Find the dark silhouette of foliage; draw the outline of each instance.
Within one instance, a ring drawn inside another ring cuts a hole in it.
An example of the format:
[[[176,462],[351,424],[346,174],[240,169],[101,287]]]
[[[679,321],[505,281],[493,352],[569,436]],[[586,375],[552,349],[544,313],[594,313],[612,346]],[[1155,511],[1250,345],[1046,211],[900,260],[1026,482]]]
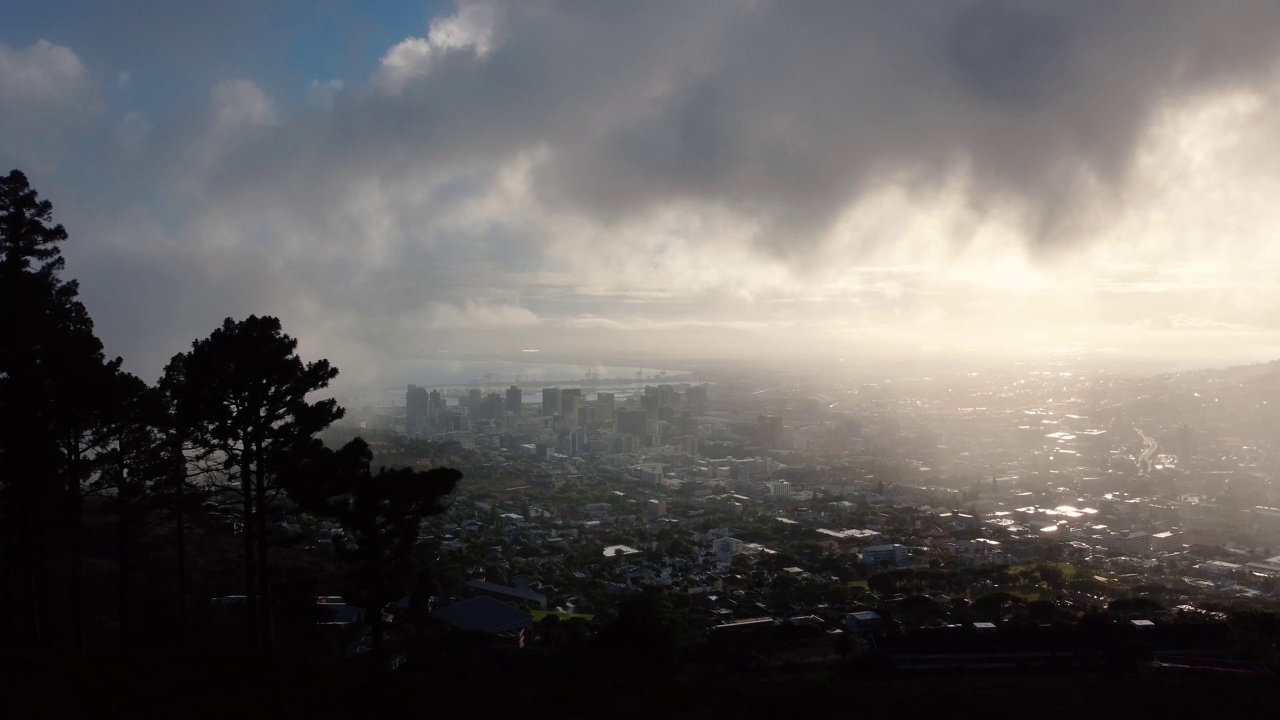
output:
[[[53,223],[51,202],[39,198],[23,173],[15,170],[0,179],[0,483],[0,522],[4,528],[0,559],[0,637],[21,647],[47,647],[55,644],[53,616],[56,607],[69,619],[70,642],[77,647],[81,644],[80,558],[82,485],[93,474],[98,442],[94,420],[106,403],[102,389],[119,367],[119,359],[108,362],[86,309],[78,300],[78,284],[59,277],[65,266],[59,244],[68,238],[64,227]]]
[[[425,518],[442,513],[463,475],[455,469],[442,468],[420,471],[409,468],[380,468],[376,474],[371,472],[372,450],[358,437],[334,452],[317,442],[308,447],[303,457],[296,457],[284,481],[291,499],[302,511],[336,520],[348,534],[352,548],[339,550],[352,569],[344,596],[350,604],[364,608],[371,624],[373,657],[381,658],[384,626],[382,613],[384,606],[405,596],[420,567],[413,551],[418,541],[420,524]]]
[[[344,413],[332,398],[309,403],[306,396],[327,386],[338,373],[326,360],[305,363],[296,353],[297,341],[283,332],[279,319],[252,315],[239,323],[229,318],[206,339],[194,341],[191,350],[172,359],[161,382],[172,392],[178,424],[190,430],[193,444],[221,463],[220,488],[235,498],[243,524],[247,610],[247,635],[250,648],[271,648],[271,602],[268,563],[268,515],[282,488],[277,480],[295,452]]]

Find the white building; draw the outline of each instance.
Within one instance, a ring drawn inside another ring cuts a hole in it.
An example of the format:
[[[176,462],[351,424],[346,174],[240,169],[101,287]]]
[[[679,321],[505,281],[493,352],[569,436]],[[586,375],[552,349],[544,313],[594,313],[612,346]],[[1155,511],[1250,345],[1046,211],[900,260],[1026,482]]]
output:
[[[730,557],[742,551],[744,544],[741,540],[731,537],[724,537],[715,541],[713,545],[715,552],[722,557]]]

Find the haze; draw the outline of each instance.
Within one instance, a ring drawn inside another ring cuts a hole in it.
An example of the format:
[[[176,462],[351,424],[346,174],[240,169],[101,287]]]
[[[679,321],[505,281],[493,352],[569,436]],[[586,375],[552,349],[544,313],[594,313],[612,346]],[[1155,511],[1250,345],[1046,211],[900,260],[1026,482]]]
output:
[[[72,235],[63,250],[109,352],[145,378],[227,316],[278,315],[306,357],[330,357],[349,387],[386,381],[386,368],[442,355],[515,359],[531,348],[568,363],[707,360],[808,361],[999,358],[1055,350],[1194,367],[1256,361],[1280,356],[1277,222],[1280,4],[1272,2],[560,2],[361,3],[9,2],[0,5],[0,168],[24,169]]]

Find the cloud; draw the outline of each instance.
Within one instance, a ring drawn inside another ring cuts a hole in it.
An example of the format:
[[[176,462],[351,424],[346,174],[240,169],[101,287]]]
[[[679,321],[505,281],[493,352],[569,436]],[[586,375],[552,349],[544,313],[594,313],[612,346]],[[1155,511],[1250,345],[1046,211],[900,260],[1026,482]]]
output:
[[[447,53],[469,49],[476,57],[482,57],[490,51],[493,40],[496,7],[493,2],[463,2],[455,15],[437,19],[431,23],[426,37],[409,37],[391,48],[383,57],[373,82],[382,92],[393,95],[400,93],[408,83],[431,72],[434,67]]]
[[[211,98],[214,109],[214,125],[216,129],[228,129],[242,126],[271,125],[276,123],[276,110],[273,102],[253,81],[246,79],[235,79],[218,82],[211,90]]]
[[[496,329],[533,326],[539,323],[538,317],[527,309],[509,305],[482,305],[468,301],[460,307],[451,304],[433,303],[429,309],[427,327],[432,330],[455,329]]]
[[[1137,325],[1142,329],[1152,331],[1168,332],[1173,331],[1239,331],[1247,329],[1246,325],[1239,323],[1217,321],[1179,313],[1179,314],[1156,316],[1144,319]]]
[[[306,99],[307,104],[311,106],[326,109],[332,109],[336,96],[345,88],[345,83],[339,79],[333,79],[323,82],[314,79],[308,88]]]
[[[0,43],[0,166],[48,167],[64,154],[68,143],[78,138],[90,117],[98,111],[99,99],[81,59],[69,48],[41,40],[25,48],[15,49]]]
[[[115,140],[126,152],[137,152],[143,148],[152,129],[152,124],[139,112],[130,112],[123,115],[115,127]]]
[[[116,83],[118,88],[123,89],[127,89],[131,86],[132,80],[130,73],[122,71],[118,74]]]
[[[80,274],[96,315],[126,353],[162,358],[227,315],[269,312],[344,368],[446,348],[476,352],[544,348],[553,330],[557,351],[810,352],[970,342],[988,349],[1126,337],[1183,315],[1262,328],[1280,316],[1280,295],[1263,275],[1280,257],[1271,237],[1280,152],[1271,129],[1280,118],[1278,4],[1260,1],[1135,3],[1083,2],[702,2],[591,3],[468,2],[383,52],[377,68],[342,73],[364,81],[312,80],[314,68],[284,84],[267,69],[216,64],[222,81],[192,80],[189,105],[119,120],[114,140],[136,150],[129,163],[100,168],[102,196],[142,187],[127,219],[58,205],[96,236]],[[107,276],[111,252],[130,258],[129,282]],[[287,100],[309,81],[305,102],[326,112],[298,112]],[[112,57],[111,68],[141,66]]]

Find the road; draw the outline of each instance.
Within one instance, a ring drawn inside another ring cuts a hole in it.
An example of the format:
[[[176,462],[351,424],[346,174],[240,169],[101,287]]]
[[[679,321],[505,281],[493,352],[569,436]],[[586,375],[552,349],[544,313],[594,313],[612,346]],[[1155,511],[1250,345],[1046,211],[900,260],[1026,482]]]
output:
[[[1144,433],[1141,429],[1134,427],[1134,431],[1140,435],[1143,441],[1143,449],[1135,461],[1140,476],[1147,475],[1151,467],[1152,461],[1158,448],[1158,443],[1152,438]]]

